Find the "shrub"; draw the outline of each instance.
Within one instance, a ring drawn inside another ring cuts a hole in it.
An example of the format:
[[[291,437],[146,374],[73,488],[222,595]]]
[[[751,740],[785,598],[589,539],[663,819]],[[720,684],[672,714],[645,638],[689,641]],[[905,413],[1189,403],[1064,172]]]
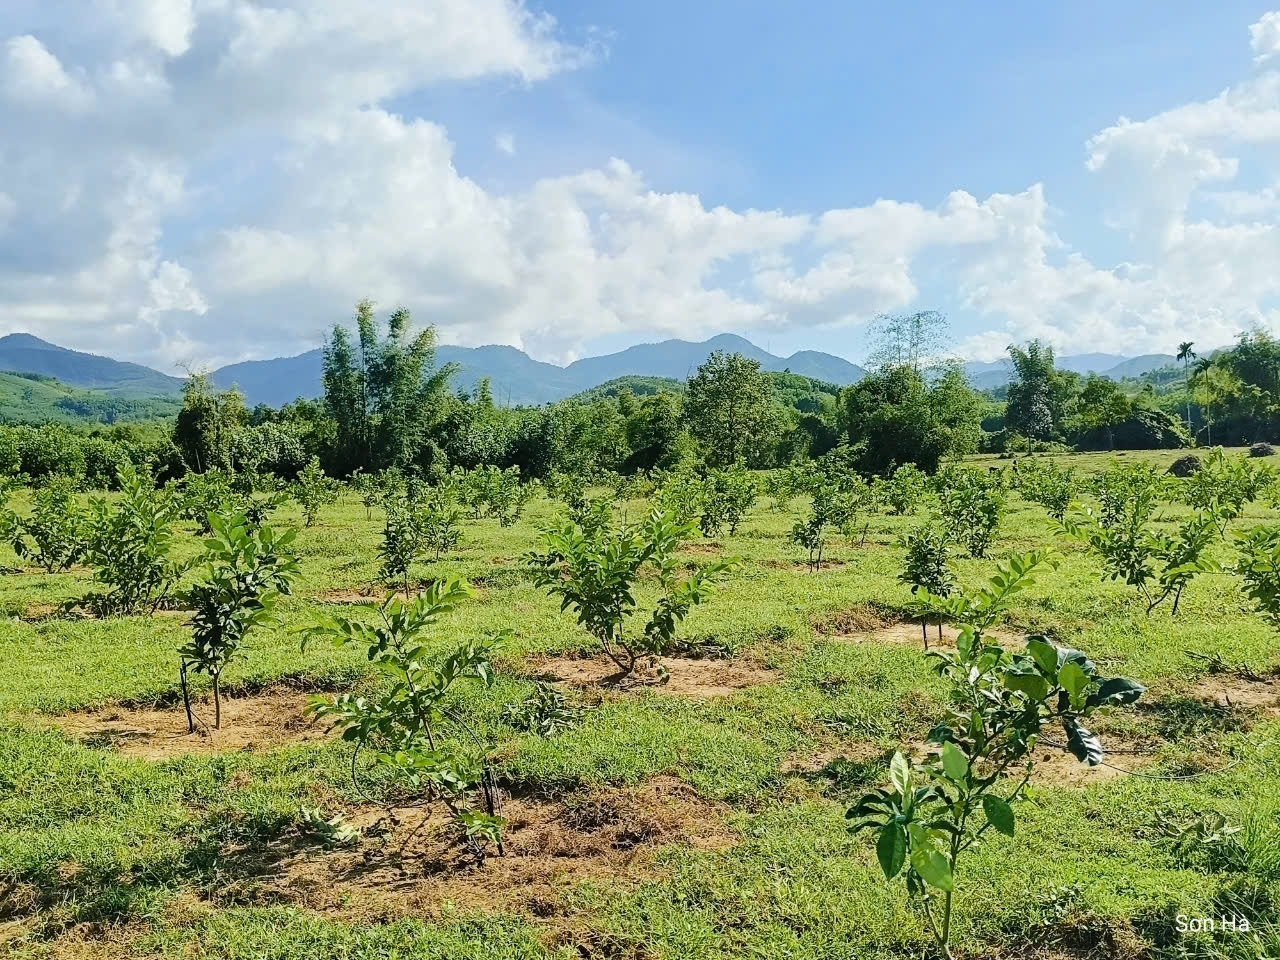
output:
[[[542,539],[546,552],[527,557],[536,570],[536,584],[561,599],[561,609],[573,608],[579,622],[600,642],[605,653],[626,675],[632,673],[641,655],[661,656],[674,642],[679,625],[694,607],[712,595],[715,581],[735,566],[729,562],[719,561],[696,567],[684,577],[678,577],[675,551],[681,540],[693,534],[692,524],[678,524],[671,515],[655,509],[641,522],[614,530],[604,527],[588,531],[568,519],[543,531]],[[643,568],[651,569],[662,593],[641,630],[628,629],[638,610],[633,590]]]
[[[1198,472],[1202,469],[1202,462],[1196,454],[1187,454],[1174,461],[1166,472],[1174,477],[1183,478]]]
[[[733,535],[741,521],[756,500],[758,493],[757,481],[741,462],[729,468],[709,471],[703,483],[700,497],[701,511],[699,526],[704,536],[718,536],[722,528],[727,526],[729,535]]]
[[[172,559],[175,538],[173,528],[181,517],[181,506],[172,490],[156,490],[149,475],[141,473],[127,461],[119,470],[117,483],[122,495],[113,503],[99,497],[90,501],[86,525],[86,561],[95,567],[95,579],[110,588],[107,593],[90,595],[82,601],[101,614],[129,614],[148,607],[153,612],[173,590],[190,564]]]
[[[83,538],[86,514],[77,501],[77,483],[71,477],[51,476],[34,492],[32,513],[27,517],[19,520],[15,526],[13,544],[18,556],[50,572],[67,570],[78,561],[84,550]]]
[[[207,519],[212,536],[205,541],[204,578],[182,593],[183,601],[194,611],[191,640],[179,650],[181,687],[190,730],[195,729],[187,678],[189,670],[206,674],[211,678],[215,711],[214,728],[220,728],[221,714],[220,680],[224,670],[243,648],[245,638],[255,628],[274,622],[274,606],[279,596],[288,592],[299,571],[297,557],[289,551],[297,531],[291,528],[278,535],[268,526],[252,527],[243,514],[212,515]]]
[[[292,496],[302,509],[304,517],[304,525],[308,527],[313,525],[321,507],[336,502],[341,488],[339,481],[325,475],[317,457],[312,457],[305,468],[300,471],[291,489]]]
[[[1024,652],[1014,654],[984,640],[984,634],[999,618],[1012,595],[1027,587],[1037,566],[1048,561],[1043,552],[1011,557],[981,591],[937,599],[932,610],[961,627],[955,654],[939,650],[928,654],[939,674],[953,687],[948,712],[927,738],[935,749],[923,763],[912,762],[900,751],[891,760],[889,786],[865,794],[847,813],[853,833],[871,829],[876,835],[876,855],[886,879],[904,876],[908,895],[915,901],[941,954],[951,959],[950,938],[955,876],[961,855],[978,844],[990,829],[1013,837],[1016,823],[1015,805],[1023,799],[1035,764],[1033,750],[1045,725],[1061,725],[1069,751],[1082,763],[1098,765],[1105,755],[1101,742],[1082,722],[1103,707],[1133,704],[1145,690],[1127,678],[1102,678],[1093,662],[1078,650],[1057,647],[1039,635],[1028,638]],[[1018,778],[1008,792],[999,791],[1006,775]]]
[[[949,536],[964,545],[970,556],[977,558],[985,557],[998,528],[1005,499],[1004,487],[999,477],[985,476],[973,469],[958,469],[939,474],[941,490],[939,510]]]
[[[909,586],[913,596],[922,593],[929,596],[946,598],[956,586],[948,565],[950,549],[950,539],[933,523],[928,523],[905,535],[901,542],[906,550],[903,570],[898,576],[898,581]],[[921,616],[922,635],[927,650],[927,617]]]
[[[444,735],[450,722],[470,733],[470,727],[448,707],[454,685],[463,680],[476,680],[487,688],[491,683],[490,656],[510,636],[509,631],[465,643],[436,666],[430,665],[422,633],[472,593],[464,580],[434,583],[421,595],[407,603],[392,595],[380,606],[366,605],[378,613],[379,622],[372,624],[345,618],[330,618],[304,629],[303,650],[311,639],[328,639],[340,646],[354,643],[366,648],[368,660],[390,679],[381,692],[370,696],[342,695],[333,700],[314,699],[307,712],[330,720],[346,740],[372,752],[376,764],[388,769],[401,784],[447,807],[457,830],[479,860],[484,858],[486,844],[494,843],[502,853],[500,834],[503,820],[496,815],[495,786],[482,750],[470,751]]]

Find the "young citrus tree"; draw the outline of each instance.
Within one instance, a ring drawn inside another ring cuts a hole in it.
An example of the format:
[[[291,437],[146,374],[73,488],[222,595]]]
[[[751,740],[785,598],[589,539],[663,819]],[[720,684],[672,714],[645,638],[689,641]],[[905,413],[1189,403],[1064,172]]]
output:
[[[1145,688],[1125,678],[1105,678],[1082,651],[1058,647],[1039,635],[1028,638],[1024,651],[1014,653],[984,640],[984,633],[996,622],[1012,597],[1032,583],[1034,570],[1050,561],[1044,552],[1011,556],[986,586],[975,593],[933,598],[933,611],[961,628],[955,652],[929,652],[937,671],[953,687],[947,714],[929,736],[932,752],[923,762],[913,761],[900,751],[891,760],[889,785],[866,794],[846,812],[855,833],[868,829],[875,834],[877,859],[887,880],[903,876],[909,896],[917,903],[939,952],[950,960],[953,902],[960,859],[992,830],[1014,836],[1017,804],[1023,799],[1034,767],[1033,750],[1046,726],[1061,726],[1068,750],[1083,764],[1098,765],[1105,755],[1101,742],[1083,723],[1100,708],[1133,704]]]
[[[182,505],[172,491],[156,489],[149,475],[139,472],[132,463],[126,461],[116,472],[121,495],[113,502],[97,497],[90,501],[87,520],[85,558],[95,569],[95,578],[110,589],[104,594],[92,594],[82,601],[101,615],[131,614],[143,609],[155,610],[170,594],[191,564],[174,560],[172,556],[176,540],[174,530],[182,515]]]
[[[950,539],[933,523],[927,523],[903,536],[901,543],[905,548],[904,569],[898,576],[898,581],[909,586],[914,597],[921,594],[926,596],[946,598],[950,595],[955,585],[948,563],[950,552]],[[925,650],[929,649],[927,631],[929,608],[919,610]],[[937,622],[940,641],[942,624],[940,618]]]
[[[86,514],[77,501],[77,483],[69,477],[55,475],[48,478],[34,493],[32,510],[29,516],[19,519],[13,527],[13,546],[18,556],[50,572],[65,571],[79,560],[84,550],[84,527]]]
[[[189,670],[207,674],[211,679],[215,712],[214,729],[221,727],[221,677],[227,665],[239,654],[251,630],[274,622],[274,607],[279,596],[288,592],[299,571],[297,557],[289,551],[297,531],[293,528],[278,534],[269,526],[253,527],[241,513],[227,515],[211,514],[208,520],[212,535],[205,540],[204,577],[181,594],[184,601],[193,611],[191,640],[179,649],[181,686],[190,729],[193,733],[195,728],[187,679]]]
[[[679,625],[695,606],[713,595],[715,581],[736,566],[731,562],[719,561],[696,567],[683,577],[679,575],[675,551],[681,541],[694,533],[693,524],[678,524],[671,515],[654,509],[643,521],[613,529],[606,525],[586,529],[568,518],[542,532],[544,552],[527,557],[536,570],[536,583],[561,599],[561,609],[574,609],[580,624],[599,640],[606,655],[626,674],[631,674],[642,655],[657,657],[673,646]],[[662,594],[638,631],[630,626],[639,611],[634,591],[643,568],[651,569]]]
[[[300,471],[291,491],[292,495],[303,511],[305,526],[309,527],[313,525],[321,507],[336,502],[340,489],[340,482],[325,475],[317,457],[312,457],[306,466]]]
[[[398,783],[447,807],[453,823],[478,860],[492,843],[501,855],[501,818],[497,814],[495,785],[482,749],[471,748],[446,735],[451,727],[471,730],[447,705],[455,684],[472,679],[487,687],[491,684],[490,657],[511,634],[506,632],[467,642],[433,666],[424,642],[426,630],[472,594],[465,581],[437,581],[410,602],[391,595],[382,605],[365,605],[379,615],[376,623],[342,617],[327,619],[304,629],[303,648],[313,639],[327,639],[339,645],[356,644],[366,649],[368,659],[391,680],[382,693],[368,697],[344,694],[333,700],[314,698],[307,712],[330,720],[346,740],[372,752],[376,764],[391,771]]]

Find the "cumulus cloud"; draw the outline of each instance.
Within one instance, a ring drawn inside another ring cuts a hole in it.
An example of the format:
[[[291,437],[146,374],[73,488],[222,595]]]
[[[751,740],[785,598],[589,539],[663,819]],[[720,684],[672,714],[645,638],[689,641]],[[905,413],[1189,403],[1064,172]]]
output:
[[[1250,27],[1251,45],[1255,53],[1255,61],[1261,62],[1280,53],[1280,11],[1273,11],[1265,14],[1254,24]]]
[[[410,307],[454,343],[508,342],[547,359],[568,360],[601,335],[687,335],[860,325],[880,311],[934,307],[967,310],[992,328],[961,345],[973,357],[990,358],[1012,341],[1038,335],[1068,349],[1160,350],[1192,333],[1201,342],[1224,342],[1239,328],[1266,320],[1280,289],[1280,208],[1275,187],[1242,189],[1238,181],[1277,183],[1280,171],[1266,167],[1280,138],[1280,70],[1273,69],[1280,15],[1268,13],[1250,31],[1258,72],[1215,96],[1140,120],[1119,119],[1084,144],[1084,159],[1115,226],[1132,239],[1131,262],[1098,266],[1059,234],[1042,184],[981,197],[957,190],[930,205],[883,199],[863,207],[799,213],[708,206],[693,192],[657,192],[626,159],[542,179],[514,193],[486,189],[459,168],[449,131],[431,118],[395,112],[404,96],[435,85],[491,78],[527,85],[591,63],[602,51],[566,41],[554,21],[513,0],[389,0],[357,5],[338,0],[101,0],[91,9],[64,1],[65,30],[0,39],[0,126],[22,132],[23,151],[0,151],[0,315],[6,327],[171,368],[183,361],[214,363],[299,352],[362,295]],[[494,148],[514,157],[514,136],[498,133]]]

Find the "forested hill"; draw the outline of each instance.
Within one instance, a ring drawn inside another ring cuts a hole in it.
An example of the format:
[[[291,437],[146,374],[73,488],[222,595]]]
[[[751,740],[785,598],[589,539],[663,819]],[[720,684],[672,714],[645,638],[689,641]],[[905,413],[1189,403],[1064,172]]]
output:
[[[488,378],[495,402],[503,406],[532,406],[564,399],[621,378],[634,377],[685,381],[715,350],[743,355],[760,362],[763,371],[789,372],[840,385],[855,383],[865,375],[863,368],[833,355],[805,350],[788,357],[775,356],[741,337],[725,334],[700,342],[669,340],[653,344],[639,344],[613,354],[581,359],[564,367],[538,361],[514,347],[494,345],[476,347],[440,346],[436,353],[437,364],[454,363],[458,368],[454,385],[470,391],[480,379]],[[318,349],[298,356],[236,364],[213,371],[214,384],[222,388],[238,385],[250,405],[263,402],[276,407],[299,397],[313,397],[321,395],[322,352]]]

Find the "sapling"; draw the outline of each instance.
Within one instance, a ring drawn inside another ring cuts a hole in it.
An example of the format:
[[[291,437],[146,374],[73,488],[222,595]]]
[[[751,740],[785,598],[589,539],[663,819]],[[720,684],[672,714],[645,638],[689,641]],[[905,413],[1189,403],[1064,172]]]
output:
[[[897,467],[889,477],[879,479],[877,483],[879,496],[890,508],[895,515],[903,515],[914,512],[924,500],[928,491],[928,479],[926,474],[913,464],[909,463]]]
[[[303,511],[304,526],[309,527],[313,525],[321,507],[336,502],[340,491],[340,482],[325,475],[317,457],[313,457],[301,471],[292,487],[292,495]]]
[[[702,480],[687,464],[672,469],[655,471],[657,486],[652,501],[654,506],[665,513],[670,514],[674,521],[682,525],[695,522],[700,517],[703,492]]]
[[[477,738],[469,726],[448,707],[451,691],[457,682],[470,679],[491,686],[490,657],[510,635],[510,631],[468,641],[433,667],[425,644],[425,631],[472,594],[465,581],[437,581],[408,603],[393,595],[380,605],[364,605],[378,614],[376,623],[342,617],[328,618],[303,630],[303,650],[313,639],[328,639],[339,645],[356,644],[367,649],[367,658],[391,680],[382,693],[367,697],[344,693],[333,700],[313,698],[307,713],[329,719],[347,741],[372,751],[375,763],[390,770],[399,783],[448,808],[452,822],[477,859],[484,859],[487,844],[495,844],[500,855],[502,818],[497,815],[496,788],[483,751],[466,748],[447,735],[451,723]]]
[[[397,501],[388,501],[381,543],[378,554],[381,559],[381,578],[392,583],[402,582],[406,597],[409,592],[409,571],[412,564],[422,552],[423,542],[418,524],[410,507]]]
[[[1093,662],[1078,650],[1057,647],[1041,636],[1031,636],[1022,652],[1013,653],[985,641],[984,633],[997,621],[1013,595],[1030,585],[1035,569],[1050,562],[1045,552],[1011,556],[986,586],[975,593],[935,598],[934,611],[961,628],[955,652],[937,651],[927,654],[939,674],[953,687],[947,714],[927,738],[934,750],[924,762],[915,762],[897,751],[890,765],[890,785],[865,795],[847,811],[853,833],[871,829],[876,835],[876,857],[887,880],[903,875],[909,896],[917,903],[939,952],[949,960],[953,902],[960,858],[992,829],[1011,837],[1015,832],[1015,805],[1023,798],[1035,764],[1033,752],[1046,725],[1062,725],[1068,750],[1081,762],[1094,767],[1104,759],[1102,743],[1082,722],[1103,707],[1133,704],[1145,688],[1124,678],[1102,678]]]
[[[558,499],[571,511],[581,509],[587,499],[588,491],[588,478],[584,473],[576,471],[563,471],[553,468],[547,479],[548,492]]]
[[[73,479],[63,476],[51,476],[34,492],[32,513],[16,522],[13,533],[13,545],[18,556],[50,572],[65,571],[80,559],[85,546],[83,538],[86,513],[79,505],[76,494],[77,486]]]
[[[1198,573],[1215,571],[1219,568],[1206,552],[1218,539],[1220,518],[1209,510],[1199,511],[1181,521],[1175,537],[1147,527],[1155,507],[1154,490],[1140,487],[1128,502],[1111,504],[1111,523],[1089,511],[1077,518],[1064,518],[1058,526],[1065,534],[1083,543],[1104,562],[1104,577],[1125,582],[1139,591],[1146,603],[1147,615],[1168,598],[1173,597],[1171,615],[1176,615],[1181,595],[1187,585]]]
[[[1000,480],[983,476],[973,469],[950,471],[941,488],[939,511],[952,538],[963,544],[971,557],[984,558],[995,537],[1005,500],[1004,486]]]
[[[231,474],[219,469],[211,469],[203,473],[188,473],[178,481],[172,481],[171,485],[180,492],[182,515],[186,520],[196,523],[201,534],[209,534],[208,515],[224,512],[229,509],[236,498]]]
[[[819,480],[813,488],[809,517],[794,524],[788,539],[807,550],[809,565],[816,570],[821,569],[825,547],[834,533],[838,532],[846,536],[851,535],[860,503],[865,503],[865,495],[869,492],[866,484],[859,476],[843,482]]]
[[[1236,534],[1237,558],[1234,565],[1234,572],[1244,580],[1244,591],[1255,606],[1273,628],[1280,629],[1280,526],[1270,525],[1258,525]]]
[[[585,530],[568,518],[544,531],[541,538],[546,552],[527,557],[536,572],[536,584],[561,599],[561,610],[573,608],[579,622],[601,643],[604,653],[627,675],[633,672],[642,654],[657,658],[673,645],[679,625],[694,607],[712,595],[715,581],[736,566],[733,562],[719,561],[696,567],[683,577],[678,576],[675,551],[681,541],[695,532],[692,524],[678,524],[671,515],[654,509],[643,521],[614,530],[607,527]],[[643,567],[651,569],[662,593],[641,630],[628,629],[638,610],[633,590]]]
[[[923,592],[927,595],[944,598],[950,595],[955,585],[949,566],[950,540],[932,521],[905,535],[900,542],[906,551],[903,570],[898,576],[899,582],[910,586],[913,597]],[[925,649],[928,650],[927,617],[921,616],[922,633]],[[940,642],[942,626],[940,619],[937,624]]]
[[[434,560],[438,562],[442,554],[457,547],[461,536],[458,511],[449,504],[446,496],[434,490],[414,514],[413,519],[422,548],[433,552]]]
[[[711,537],[720,535],[722,527],[727,527],[730,535],[735,534],[738,526],[757,498],[758,488],[755,478],[740,461],[731,468],[709,471],[703,482],[700,500],[701,511],[699,526],[704,536]]]
[[[149,476],[127,461],[116,471],[120,495],[114,502],[98,497],[90,501],[86,525],[85,560],[95,568],[95,579],[110,588],[105,594],[93,594],[81,600],[100,614],[130,614],[145,608],[153,612],[171,593],[191,563],[175,560],[172,555],[175,544],[174,528],[181,518],[183,507],[171,490],[155,488]]]
[[[1074,498],[1077,486],[1072,470],[1061,468],[1051,461],[1027,459],[1016,463],[1012,474],[1014,486],[1026,500],[1043,506],[1053,519],[1061,521]]]
[[[1264,464],[1257,464],[1245,457],[1228,458],[1220,448],[1215,448],[1203,460],[1201,469],[1178,481],[1180,488],[1180,499],[1196,510],[1206,512],[1216,517],[1220,531],[1224,534],[1230,521],[1238,517],[1246,504],[1253,501],[1276,476],[1275,470]]]
[[[269,526],[253,527],[241,513],[226,515],[212,514],[208,519],[212,535],[205,540],[204,577],[181,594],[184,601],[193,611],[191,640],[179,650],[181,687],[190,730],[196,729],[187,680],[189,671],[207,674],[211,679],[215,713],[214,729],[221,728],[221,677],[227,665],[241,652],[247,635],[254,629],[274,622],[274,607],[279,596],[290,592],[291,583],[299,573],[298,558],[289,550],[298,532],[293,528],[278,534]]]

